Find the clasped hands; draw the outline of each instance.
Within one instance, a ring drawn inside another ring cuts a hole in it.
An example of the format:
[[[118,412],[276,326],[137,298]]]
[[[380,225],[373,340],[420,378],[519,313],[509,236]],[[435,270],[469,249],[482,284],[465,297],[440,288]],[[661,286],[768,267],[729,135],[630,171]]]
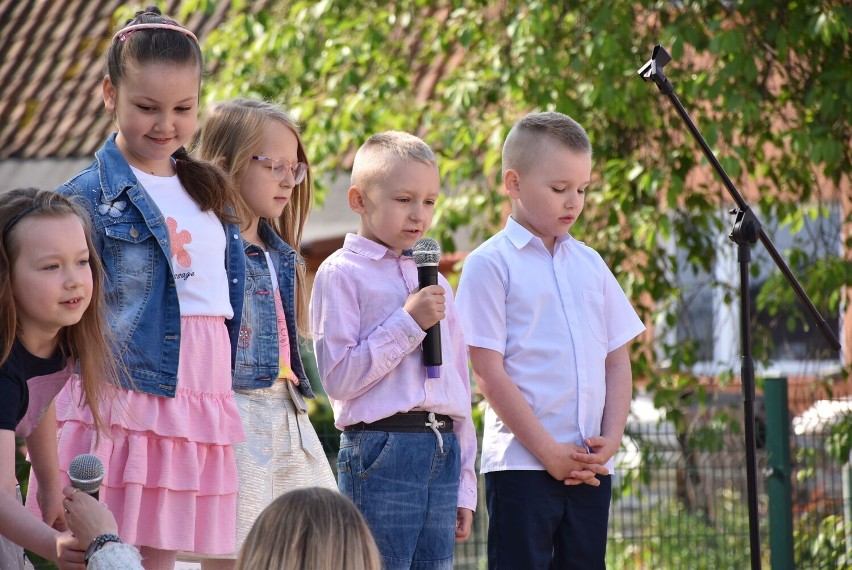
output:
[[[604,466],[614,454],[618,447],[617,443],[603,436],[595,436],[585,439],[586,447],[568,443],[557,443],[553,453],[549,453],[544,465],[549,474],[556,479],[563,481],[565,485],[587,484],[593,486],[599,486],[600,482],[595,475],[608,475],[610,471]]]

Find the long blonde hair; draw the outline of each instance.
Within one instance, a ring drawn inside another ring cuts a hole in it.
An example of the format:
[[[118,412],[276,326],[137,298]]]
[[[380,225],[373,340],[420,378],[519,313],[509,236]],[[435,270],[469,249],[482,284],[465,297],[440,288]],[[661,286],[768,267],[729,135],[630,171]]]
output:
[[[278,219],[266,219],[278,236],[295,250],[299,257],[296,266],[296,317],[298,332],[304,336],[308,336],[308,298],[305,268],[301,255],[301,242],[303,230],[313,201],[312,177],[308,160],[298,125],[291,115],[277,105],[265,101],[241,98],[217,103],[211,106],[194,145],[194,152],[203,160],[214,162],[223,167],[230,176],[233,184],[238,188],[238,182],[249,165],[253,151],[271,121],[278,121],[291,130],[297,138],[297,160],[309,166],[304,180],[294,188],[289,202]],[[239,209],[248,213],[248,206],[242,203]]]
[[[381,570],[381,562],[377,546],[364,518],[350,499],[335,491],[318,487],[308,487],[287,492],[279,497],[262,512],[252,527],[240,551],[235,570]]]
[[[118,381],[116,354],[109,327],[104,326],[106,306],[103,297],[103,267],[92,240],[89,217],[83,209],[63,196],[54,192],[32,188],[11,190],[0,197],[0,286],[0,365],[7,361],[19,329],[16,303],[12,291],[12,270],[20,248],[16,235],[16,226],[21,219],[76,216],[84,228],[93,283],[91,301],[79,322],[63,328],[59,334],[59,348],[65,356],[78,364],[86,403],[90,409],[97,431],[101,424],[98,402],[109,396],[114,396]]]

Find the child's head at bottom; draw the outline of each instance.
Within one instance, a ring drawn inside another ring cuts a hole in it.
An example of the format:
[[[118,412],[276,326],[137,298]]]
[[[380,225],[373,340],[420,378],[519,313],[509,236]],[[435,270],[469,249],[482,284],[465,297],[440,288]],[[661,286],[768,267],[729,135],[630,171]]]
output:
[[[590,141],[583,127],[566,115],[556,112],[531,113],[517,122],[510,131],[503,146],[502,163],[505,190],[512,202],[512,216],[514,220],[542,239],[547,245],[568,232],[581,213],[584,205],[585,189],[590,182],[592,161],[592,151]]]
[[[242,547],[236,566],[237,570],[299,570],[306,568],[321,570],[380,570],[381,564],[378,549],[365,520],[352,501],[338,492],[318,487],[309,487],[290,491],[279,497],[262,512],[252,527]]]
[[[354,159],[350,187],[348,195],[350,208],[361,216],[358,234],[385,246],[399,254],[405,249],[409,249],[430,229],[436,201],[440,190],[440,178],[435,155],[428,145],[416,136],[398,131],[388,131],[371,136],[359,149]]]

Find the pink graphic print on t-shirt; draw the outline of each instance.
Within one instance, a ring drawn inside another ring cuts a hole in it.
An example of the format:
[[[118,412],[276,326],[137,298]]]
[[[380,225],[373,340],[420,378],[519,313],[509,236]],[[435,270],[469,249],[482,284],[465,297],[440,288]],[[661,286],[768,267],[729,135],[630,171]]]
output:
[[[168,217],[166,221],[170,236],[171,248],[172,255],[181,266],[187,268],[191,265],[191,258],[184,246],[192,242],[192,236],[188,230],[177,231],[177,222],[173,217]]]

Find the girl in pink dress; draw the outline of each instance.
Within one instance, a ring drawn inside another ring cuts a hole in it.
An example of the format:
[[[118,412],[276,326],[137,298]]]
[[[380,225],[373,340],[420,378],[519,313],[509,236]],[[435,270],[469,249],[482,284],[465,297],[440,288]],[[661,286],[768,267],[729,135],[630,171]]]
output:
[[[126,405],[101,410],[110,434],[97,440],[89,412],[79,406],[79,384],[63,392],[58,402],[60,468],[65,469],[79,453],[94,453],[104,461],[105,474],[99,497],[116,516],[121,539],[140,548],[145,569],[173,569],[178,551],[189,552],[202,559],[233,554],[238,480],[233,445],[245,438],[231,387],[231,346],[236,342],[242,307],[245,268],[238,225],[230,213],[234,198],[226,174],[214,165],[191,158],[183,148],[196,131],[202,63],[198,41],[192,33],[150,7],[117,32],[107,52],[107,75],[102,83],[105,109],[112,114],[118,130],[106,141],[92,165],[57,190],[82,203],[94,221],[96,243],[106,266],[109,321],[121,349]]]

